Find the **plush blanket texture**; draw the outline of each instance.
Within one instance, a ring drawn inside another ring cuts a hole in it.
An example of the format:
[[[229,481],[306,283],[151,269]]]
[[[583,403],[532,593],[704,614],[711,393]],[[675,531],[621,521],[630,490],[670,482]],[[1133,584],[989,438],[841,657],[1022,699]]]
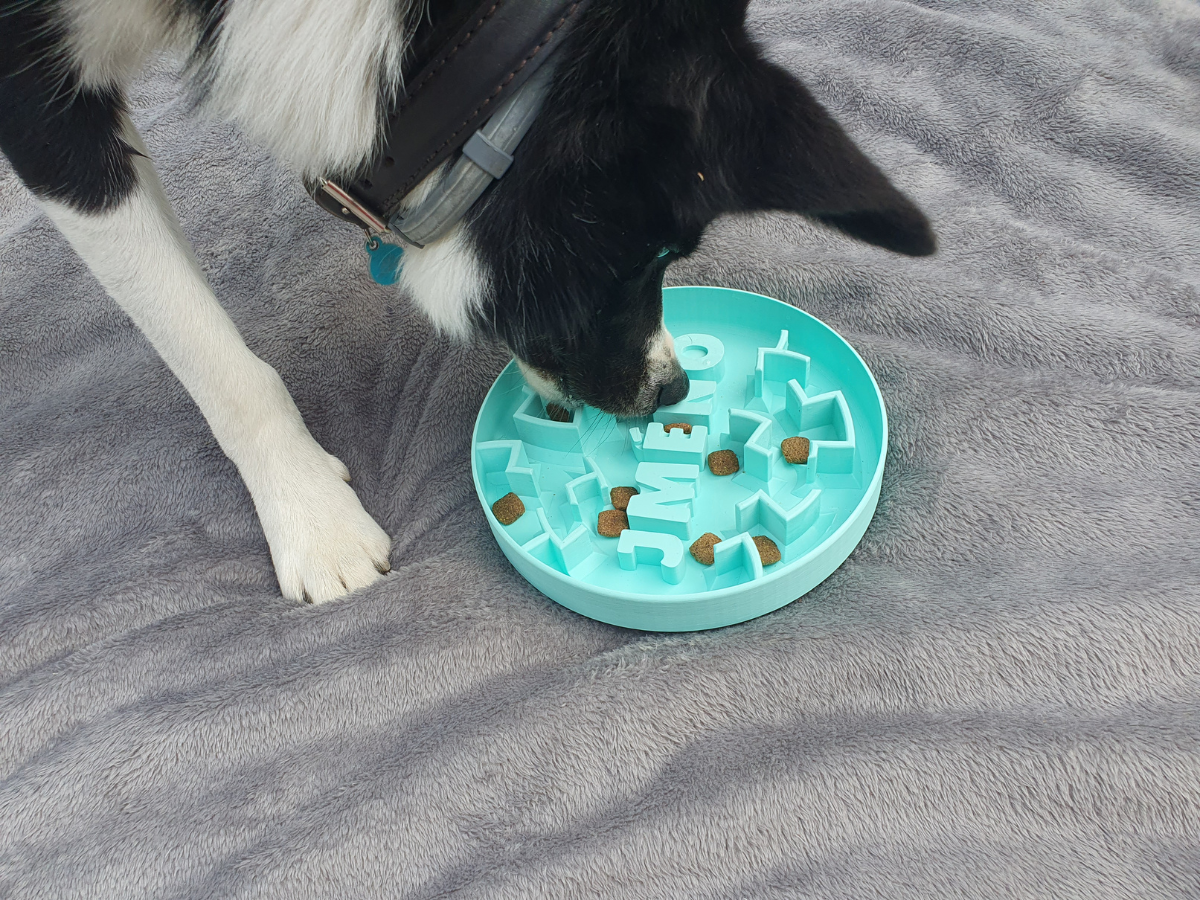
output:
[[[859,549],[823,586],[775,614],[726,630],[666,637],[607,627],[560,608],[524,584],[495,546],[470,484],[468,444],[475,409],[506,356],[494,346],[456,346],[434,335],[401,295],[370,283],[357,233],[314,207],[294,177],[224,125],[191,118],[167,62],[137,83],[136,117],[209,279],[254,350],[280,370],[318,441],[349,464],[365,506],[395,538],[392,576],[344,601],[314,609],[282,600],[250,498],[187,395],[1,162],[0,175],[0,897],[529,898],[1200,897],[1200,6],[1188,0],[765,0],[750,6],[751,23],[773,57],[797,73],[936,224],[942,252],[926,260],[900,259],[784,214],[720,220],[695,256],[671,267],[669,282],[722,284],[772,294],[822,317],[851,341],[876,373],[890,409],[892,439],[879,510]]]

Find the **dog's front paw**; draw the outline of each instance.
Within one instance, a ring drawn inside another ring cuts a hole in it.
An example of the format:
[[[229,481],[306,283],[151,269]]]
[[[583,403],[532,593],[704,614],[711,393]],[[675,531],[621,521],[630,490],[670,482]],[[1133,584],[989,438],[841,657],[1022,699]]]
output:
[[[389,570],[390,538],[362,507],[353,490],[337,475],[331,473],[328,483],[320,485],[314,496],[288,504],[273,527],[263,522],[281,591],[289,599],[323,603],[373,583]]]
[[[314,441],[309,448],[287,454],[287,460],[278,460],[259,491],[252,491],[269,547],[281,591],[288,599],[324,603],[370,584],[389,571],[390,538],[367,513],[347,481],[350,474],[339,460],[323,451]]]

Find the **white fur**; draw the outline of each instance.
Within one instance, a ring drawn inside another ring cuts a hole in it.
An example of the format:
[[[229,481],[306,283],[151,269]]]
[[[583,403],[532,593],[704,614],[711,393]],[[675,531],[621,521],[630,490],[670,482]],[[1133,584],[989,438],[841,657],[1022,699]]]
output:
[[[537,369],[531,366],[520,359],[516,358],[517,365],[526,381],[543,399],[564,406],[570,405],[555,381]]]
[[[650,379],[654,380],[656,375],[660,376],[664,373],[673,372],[676,364],[676,356],[673,338],[664,323],[660,323],[660,328],[651,341],[647,354],[647,366]]]
[[[369,157],[380,137],[380,87],[387,101],[400,83],[400,62],[407,40],[398,14],[410,4],[387,0],[233,0],[221,28],[206,107],[235,123],[311,178],[355,166]]]
[[[323,450],[310,435],[278,374],[246,348],[235,326],[216,301],[180,229],[149,159],[135,159],[139,185],[117,208],[98,214],[82,214],[54,201],[43,201],[44,208],[112,297],[128,313],[195,400],[223,450],[236,465],[253,498],[267,539],[283,595],[293,599],[328,600],[373,582],[388,565],[390,539],[368,515],[347,483],[350,474],[341,462]],[[144,154],[146,149],[130,125],[125,138]]]
[[[157,48],[179,44],[190,34],[194,34],[197,23],[189,17],[172,21],[166,6],[157,0],[67,0],[62,7],[66,24],[65,43],[69,59],[76,65],[83,87],[104,87],[124,84],[136,73],[151,52]]]
[[[347,482],[347,467],[315,444],[276,371],[252,355],[211,292],[179,228],[149,159],[136,159],[140,186],[115,209],[98,215],[82,214],[51,200],[42,205],[116,301],[126,310],[196,401],[223,450],[237,466],[255,502],[284,596],[321,602],[372,582],[387,568],[390,539],[365,512]],[[403,18],[415,8],[409,0],[230,0],[218,32],[211,64],[197,71],[207,79],[205,103],[209,112],[230,119],[308,177],[353,168],[370,156],[381,136],[380,111],[400,82],[400,65],[407,38]],[[159,0],[65,0],[64,64],[75,66],[85,87],[123,86],[154,50],[173,46],[186,52],[194,47],[200,24],[193,16]],[[482,304],[487,286],[482,266],[458,227],[440,241],[406,255],[405,286],[439,329],[457,335],[469,333],[471,313]],[[128,126],[128,142],[146,152],[138,135]],[[430,177],[418,190],[428,190],[436,178]]]
[[[482,307],[488,288],[488,282],[484,268],[470,244],[463,227],[460,223],[443,237],[421,249],[413,248],[406,249],[400,283],[437,328],[444,333],[461,338],[470,335],[472,314]]]
[[[381,101],[388,102],[401,81],[401,60],[408,41],[403,19],[412,8],[411,0],[231,0],[218,29],[214,57],[202,73],[208,76],[205,109],[238,124],[247,134],[310,178],[355,167],[371,154],[380,138]],[[198,36],[200,23],[188,12],[173,16],[175,5],[152,0],[65,0],[67,57],[75,63],[84,86],[124,85],[152,51],[166,47],[190,51]]]
[[[647,352],[646,372],[638,398],[639,407],[653,409],[658,399],[661,388],[675,377],[679,370],[673,338],[663,322],[650,342]]]
[[[411,0],[231,0],[218,32],[204,108],[230,120],[309,177],[354,167],[371,154],[380,138],[380,88],[394,92],[400,81],[400,66],[407,39],[402,21],[414,7]],[[153,0],[67,0],[67,47],[88,86],[120,84],[127,80],[154,47],[194,43],[199,23],[187,15],[172,21],[169,5]],[[402,284],[438,329],[459,338],[470,334],[472,314],[482,307],[488,287],[484,268],[458,226],[438,242],[406,252]],[[439,170],[428,177],[406,199],[417,204],[443,174]]]

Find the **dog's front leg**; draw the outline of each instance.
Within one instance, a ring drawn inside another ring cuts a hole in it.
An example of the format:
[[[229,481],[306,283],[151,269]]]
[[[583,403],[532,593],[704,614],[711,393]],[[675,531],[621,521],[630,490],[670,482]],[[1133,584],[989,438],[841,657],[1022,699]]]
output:
[[[183,235],[148,156],[133,158],[137,184],[117,205],[99,212],[81,212],[62,202],[42,199],[45,210],[107,290],[144,333],[199,406],[222,449],[235,464],[251,494],[263,527],[282,592],[287,598],[324,602],[375,581],[388,568],[389,536],[368,516],[350,486],[348,469],[313,440],[278,373],[247,349],[235,326],[214,297]],[[125,141],[143,153],[147,153],[131,125],[125,125]]]

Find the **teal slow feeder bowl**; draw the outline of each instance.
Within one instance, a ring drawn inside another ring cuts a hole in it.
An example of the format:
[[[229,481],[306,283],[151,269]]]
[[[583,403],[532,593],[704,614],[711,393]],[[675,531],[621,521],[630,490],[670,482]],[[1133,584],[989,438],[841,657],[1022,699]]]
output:
[[[674,287],[663,291],[665,321],[692,386],[686,400],[643,419],[622,420],[588,407],[573,412],[570,422],[551,421],[540,397],[527,387],[514,362],[502,371],[480,407],[472,442],[472,470],[477,493],[498,544],[515,568],[542,593],[577,613],[614,625],[652,631],[692,631],[727,626],[768,613],[800,597],[833,573],[860,541],[876,509],[886,456],[888,420],[880,391],[862,359],[838,334],[811,315],[760,294],[714,287]],[[611,508],[610,489],[621,485],[638,488],[627,509],[630,528],[613,539],[597,533],[598,513]],[[512,491],[521,498],[526,512],[509,526],[498,522],[491,504]],[[732,449],[741,464],[737,474],[717,477],[705,464],[709,452]],[[703,565],[688,552],[692,542],[708,531],[720,537],[712,565]],[[810,439],[807,463],[791,465],[781,453],[781,442],[792,435]],[[782,560],[765,567],[751,538],[766,535],[778,546]],[[662,428],[671,423],[689,423],[692,433]]]

